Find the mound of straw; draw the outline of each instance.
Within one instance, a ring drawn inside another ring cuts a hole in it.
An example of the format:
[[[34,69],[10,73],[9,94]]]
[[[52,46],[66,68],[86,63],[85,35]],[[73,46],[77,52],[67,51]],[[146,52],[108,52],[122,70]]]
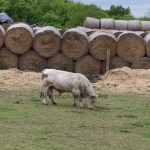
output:
[[[130,64],[128,62],[121,58],[117,56],[114,57],[110,60],[109,69],[110,70],[118,68],[129,67],[130,67]],[[103,74],[106,73],[106,62],[105,60],[102,64],[102,72]]]

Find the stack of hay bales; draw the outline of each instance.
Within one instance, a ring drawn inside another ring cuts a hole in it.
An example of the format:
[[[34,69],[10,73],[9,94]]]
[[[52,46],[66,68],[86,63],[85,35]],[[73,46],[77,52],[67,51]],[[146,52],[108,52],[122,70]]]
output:
[[[110,19],[111,18],[100,19],[86,18],[84,25],[84,27],[80,27],[69,29],[57,29],[51,26],[42,27],[38,29],[34,32],[32,28],[28,24],[24,23],[18,23],[11,25],[5,32],[4,27],[0,26],[0,66],[13,67],[23,70],[41,71],[46,68],[50,68],[63,70],[67,71],[80,73],[88,75],[97,75],[101,73],[103,74],[106,72],[106,68],[107,50],[110,49],[111,50],[110,57],[110,61],[109,68],[112,69],[124,67],[130,67],[134,69],[142,68],[146,69],[150,69],[150,33],[143,31],[137,31],[142,28],[145,30],[149,29],[148,22],[140,22],[140,25],[138,20],[127,21]]]

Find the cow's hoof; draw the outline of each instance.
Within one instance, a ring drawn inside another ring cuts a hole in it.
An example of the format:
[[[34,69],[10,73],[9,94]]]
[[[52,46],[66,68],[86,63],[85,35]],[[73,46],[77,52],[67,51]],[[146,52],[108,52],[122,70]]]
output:
[[[43,105],[49,105],[47,103],[43,103]]]
[[[76,103],[74,103],[73,106],[76,107]]]
[[[53,105],[57,105],[57,103],[55,102],[53,102]]]

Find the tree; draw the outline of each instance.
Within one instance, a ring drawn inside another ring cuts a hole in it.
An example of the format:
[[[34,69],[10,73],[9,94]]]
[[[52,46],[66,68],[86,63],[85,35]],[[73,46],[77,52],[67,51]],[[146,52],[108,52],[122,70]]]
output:
[[[134,19],[134,18],[131,13],[131,11],[129,7],[125,8],[120,5],[121,6],[117,6],[111,5],[110,8],[110,10],[106,10],[106,13],[112,18],[116,19],[117,21],[117,19],[128,20]]]

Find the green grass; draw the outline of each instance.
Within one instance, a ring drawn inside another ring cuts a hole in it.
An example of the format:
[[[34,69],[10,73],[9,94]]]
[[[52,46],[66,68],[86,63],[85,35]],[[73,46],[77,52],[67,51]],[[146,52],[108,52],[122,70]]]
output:
[[[21,150],[19,149],[28,150],[86,150],[84,149],[93,150],[149,150],[150,146],[150,100],[148,96],[144,95],[137,95],[125,94],[123,95],[111,93],[105,93],[101,91],[96,91],[97,94],[101,94],[100,98],[97,99],[93,110],[85,109],[81,109],[78,107],[72,107],[73,101],[71,95],[63,94],[60,98],[55,92],[56,99],[58,106],[53,105],[47,98],[48,106],[44,106],[40,97],[40,89],[35,87],[31,89],[25,89],[0,92],[0,150]]]

